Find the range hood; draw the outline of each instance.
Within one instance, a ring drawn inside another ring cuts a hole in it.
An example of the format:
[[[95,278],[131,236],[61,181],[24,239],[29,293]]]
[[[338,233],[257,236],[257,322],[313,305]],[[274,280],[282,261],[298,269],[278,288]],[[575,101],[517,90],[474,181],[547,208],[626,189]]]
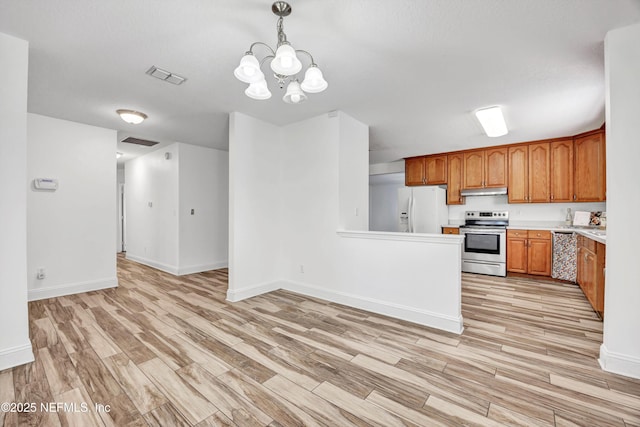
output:
[[[507,195],[507,187],[499,187],[497,188],[493,188],[471,189],[461,190],[461,196],[486,196],[503,195]]]

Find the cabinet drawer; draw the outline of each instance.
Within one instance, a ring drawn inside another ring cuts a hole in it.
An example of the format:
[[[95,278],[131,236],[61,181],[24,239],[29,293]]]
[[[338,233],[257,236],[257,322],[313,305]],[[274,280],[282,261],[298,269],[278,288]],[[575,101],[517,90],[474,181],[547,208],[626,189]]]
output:
[[[508,229],[507,232],[507,237],[510,238],[527,238],[528,234],[527,230]]]
[[[455,227],[442,227],[442,233],[445,234],[459,234],[459,228]]]
[[[551,240],[551,233],[550,231],[542,230],[529,230],[528,233],[528,238],[531,239],[536,239]]]

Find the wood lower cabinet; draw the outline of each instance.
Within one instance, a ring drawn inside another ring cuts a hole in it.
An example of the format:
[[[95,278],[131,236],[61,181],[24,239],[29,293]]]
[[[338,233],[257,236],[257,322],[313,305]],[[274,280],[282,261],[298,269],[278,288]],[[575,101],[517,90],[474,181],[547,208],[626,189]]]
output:
[[[409,186],[426,185],[440,185],[447,184],[447,154],[442,155],[424,156],[419,157],[409,158],[405,160],[405,185]]]
[[[544,231],[528,230],[528,248],[527,252],[528,260],[528,274],[547,276],[551,276],[552,268],[552,246],[551,231]]]
[[[604,130],[586,134],[586,135],[574,138],[574,201],[579,202],[597,202],[606,200],[606,166],[605,139]]]
[[[442,227],[442,234],[449,234],[456,235],[460,234],[459,232],[459,228],[457,227]]]
[[[584,236],[578,235],[577,268],[577,281],[594,310],[602,317],[604,313],[604,292],[605,286],[604,273],[606,258],[606,245],[597,242]]]
[[[526,273],[528,272],[527,258],[528,258],[527,254],[528,234],[526,230],[507,230],[507,272]]]
[[[461,195],[463,172],[463,155],[459,153],[460,154],[451,154],[447,156],[447,172],[448,176],[447,181],[447,205],[455,205],[464,204],[465,200]]]
[[[544,230],[507,230],[507,271],[512,272],[544,276],[551,276],[552,258],[552,247],[551,232]]]

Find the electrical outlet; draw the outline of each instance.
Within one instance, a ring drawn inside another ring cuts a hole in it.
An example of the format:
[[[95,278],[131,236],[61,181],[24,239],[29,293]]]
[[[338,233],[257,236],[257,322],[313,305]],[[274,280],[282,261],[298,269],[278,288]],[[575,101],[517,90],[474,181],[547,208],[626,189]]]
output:
[[[37,279],[41,280],[45,278],[46,277],[45,270],[44,268],[38,268],[37,271]]]

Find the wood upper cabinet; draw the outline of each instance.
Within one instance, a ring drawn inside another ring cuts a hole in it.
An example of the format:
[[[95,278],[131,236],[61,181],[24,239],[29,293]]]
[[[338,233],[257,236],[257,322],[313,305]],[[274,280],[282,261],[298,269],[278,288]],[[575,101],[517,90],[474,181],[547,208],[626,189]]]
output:
[[[584,136],[574,138],[574,163],[575,167],[574,184],[574,201],[579,202],[596,202],[606,200],[606,169],[605,138],[604,131],[601,130]]]
[[[468,152],[463,154],[463,189],[469,189],[503,187],[507,187],[508,155],[508,148],[490,148],[492,149],[476,150]]]
[[[528,182],[529,186],[529,202],[538,203],[548,203],[550,200],[549,188],[550,168],[550,146],[548,142],[546,143],[537,143],[528,145],[529,163],[529,178]]]
[[[465,189],[484,188],[485,153],[483,149],[464,153],[463,162],[463,188]]]
[[[449,154],[447,157],[447,164],[448,162],[447,171],[448,176],[447,179],[447,204],[451,205],[464,204],[465,200],[461,195],[463,172],[463,155],[459,153],[457,154]]]
[[[529,176],[528,171],[529,165],[528,146],[524,145],[509,147],[508,152],[509,169],[508,178],[508,203],[527,203],[529,200]]]
[[[485,150],[485,187],[507,187],[508,171],[508,158],[507,154],[508,150],[507,148],[494,148]]]
[[[550,142],[550,194],[551,202],[572,202],[574,194],[574,145],[572,137],[554,141]]]
[[[509,165],[508,172],[508,197],[509,203],[527,203],[532,202],[545,203],[550,201],[549,192],[550,156],[549,143],[536,143],[534,144],[521,145],[509,147],[508,152]]]
[[[447,155],[433,155],[424,157],[425,169],[425,181],[427,185],[436,185],[447,184]]]
[[[552,247],[551,232],[544,230],[513,230],[507,230],[507,271],[521,273],[544,276],[551,276],[552,258]]]
[[[437,155],[417,157],[405,159],[405,185],[409,186],[424,185],[439,185],[447,183],[447,154],[442,155]]]
[[[408,186],[424,185],[425,170],[424,157],[405,158],[405,185]]]

